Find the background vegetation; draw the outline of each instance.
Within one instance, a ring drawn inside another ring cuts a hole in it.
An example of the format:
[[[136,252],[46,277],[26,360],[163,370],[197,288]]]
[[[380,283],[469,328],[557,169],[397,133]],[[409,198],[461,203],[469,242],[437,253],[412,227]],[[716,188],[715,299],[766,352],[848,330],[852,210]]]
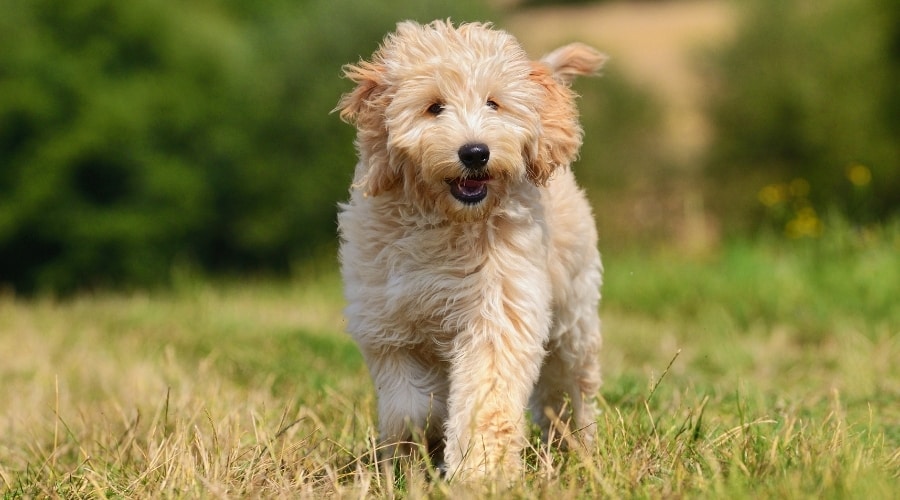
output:
[[[100,285],[121,287],[166,282],[174,265],[196,266],[209,272],[288,271],[291,265],[334,247],[336,203],[346,192],[355,158],[352,129],[329,113],[348,86],[340,80],[341,65],[371,53],[399,17],[425,20],[448,15],[460,20],[489,17],[484,8],[467,1],[364,3],[336,0],[255,2],[67,0],[58,1],[2,0],[0,59],[0,281],[21,291],[63,291]]]
[[[210,1],[0,0],[0,157],[0,283],[21,293],[70,291],[100,286],[124,288],[171,282],[173,268],[190,267],[209,274],[288,273],[334,251],[336,202],[344,197],[354,161],[351,128],[329,113],[348,83],[339,79],[341,64],[369,55],[398,18],[502,19],[502,14],[477,1],[422,3],[398,0],[385,4],[358,4],[344,0],[274,1],[252,4]],[[707,58],[706,74],[713,87],[708,110],[714,133],[705,168],[687,175],[660,145],[661,113],[655,96],[631,83],[613,63],[602,80],[578,82],[588,140],[582,153],[591,168],[577,169],[602,214],[615,214],[600,221],[612,250],[672,235],[643,224],[644,215],[624,216],[614,207],[628,205],[637,184],[650,199],[673,198],[657,217],[672,213],[687,182],[705,185],[710,217],[729,237],[767,227],[797,238],[821,235],[824,214],[832,210],[858,225],[890,220],[900,205],[900,24],[897,4],[888,0],[829,0],[825,2],[757,0],[742,3],[743,20],[734,42]]]
[[[900,3],[888,0],[853,0],[797,1],[757,0],[743,5],[743,23],[734,45],[719,54],[711,72],[716,88],[709,106],[716,134],[709,160],[710,197],[730,221],[740,221],[741,216],[754,215],[758,224],[761,216],[795,236],[816,236],[820,214],[834,211],[861,225],[881,222],[897,215],[900,204],[900,12]]]

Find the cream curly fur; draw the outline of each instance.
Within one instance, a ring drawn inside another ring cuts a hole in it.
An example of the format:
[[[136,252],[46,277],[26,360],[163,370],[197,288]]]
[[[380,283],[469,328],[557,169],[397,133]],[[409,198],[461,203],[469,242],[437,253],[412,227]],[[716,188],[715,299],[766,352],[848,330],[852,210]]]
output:
[[[598,353],[601,342],[598,305],[602,271],[591,210],[569,167],[581,144],[582,132],[569,83],[575,76],[596,73],[605,58],[587,45],[574,44],[558,49],[540,61],[531,61],[512,35],[477,22],[454,27],[448,20],[423,25],[402,21],[370,60],[345,66],[345,73],[357,86],[337,104],[342,118],[356,125],[358,158],[350,199],[339,211],[340,253],[347,305],[348,328],[364,355],[377,392],[380,436],[390,454],[409,453],[411,439],[443,447],[446,472],[454,477],[503,476],[512,479],[521,469],[521,452],[526,442],[526,408],[548,433],[554,414],[582,441],[590,441],[596,410],[593,400],[600,384]],[[464,150],[488,156],[463,162]]]

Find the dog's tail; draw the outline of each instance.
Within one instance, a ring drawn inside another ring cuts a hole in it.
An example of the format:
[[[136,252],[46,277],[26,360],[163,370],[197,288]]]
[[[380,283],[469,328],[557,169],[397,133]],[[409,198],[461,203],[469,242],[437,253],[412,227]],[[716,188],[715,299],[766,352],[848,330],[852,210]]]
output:
[[[584,75],[596,75],[609,57],[589,46],[581,43],[573,43],[557,49],[543,57],[540,61],[551,68],[554,78],[566,84],[570,84],[577,76]]]

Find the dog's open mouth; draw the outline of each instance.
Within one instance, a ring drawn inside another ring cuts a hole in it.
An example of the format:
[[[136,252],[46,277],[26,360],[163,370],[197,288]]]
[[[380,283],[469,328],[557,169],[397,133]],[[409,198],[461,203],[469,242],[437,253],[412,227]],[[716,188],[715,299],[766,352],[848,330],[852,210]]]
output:
[[[446,180],[450,187],[451,194],[458,200],[466,204],[476,204],[480,202],[487,196],[488,188],[488,183],[491,179],[491,176],[484,175],[476,177],[460,177]]]

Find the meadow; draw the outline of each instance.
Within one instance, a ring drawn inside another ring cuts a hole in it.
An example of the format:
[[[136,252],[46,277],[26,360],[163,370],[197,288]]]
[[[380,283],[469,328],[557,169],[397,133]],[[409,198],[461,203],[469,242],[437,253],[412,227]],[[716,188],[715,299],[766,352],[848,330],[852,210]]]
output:
[[[0,297],[0,485],[5,498],[56,497],[210,497],[486,497],[525,498],[668,497],[892,498],[900,488],[900,249],[900,227],[865,230],[827,227],[821,238],[798,241],[771,238],[727,243],[713,253],[697,257],[663,250],[619,252],[605,257],[603,375],[596,446],[584,453],[547,449],[535,435],[525,457],[527,473],[507,490],[494,485],[463,485],[441,479],[428,467],[401,470],[379,467],[375,456],[375,397],[360,355],[342,328],[340,281],[327,264],[288,280],[210,281],[182,271],[171,289],[124,293],[83,293],[67,299]]]

